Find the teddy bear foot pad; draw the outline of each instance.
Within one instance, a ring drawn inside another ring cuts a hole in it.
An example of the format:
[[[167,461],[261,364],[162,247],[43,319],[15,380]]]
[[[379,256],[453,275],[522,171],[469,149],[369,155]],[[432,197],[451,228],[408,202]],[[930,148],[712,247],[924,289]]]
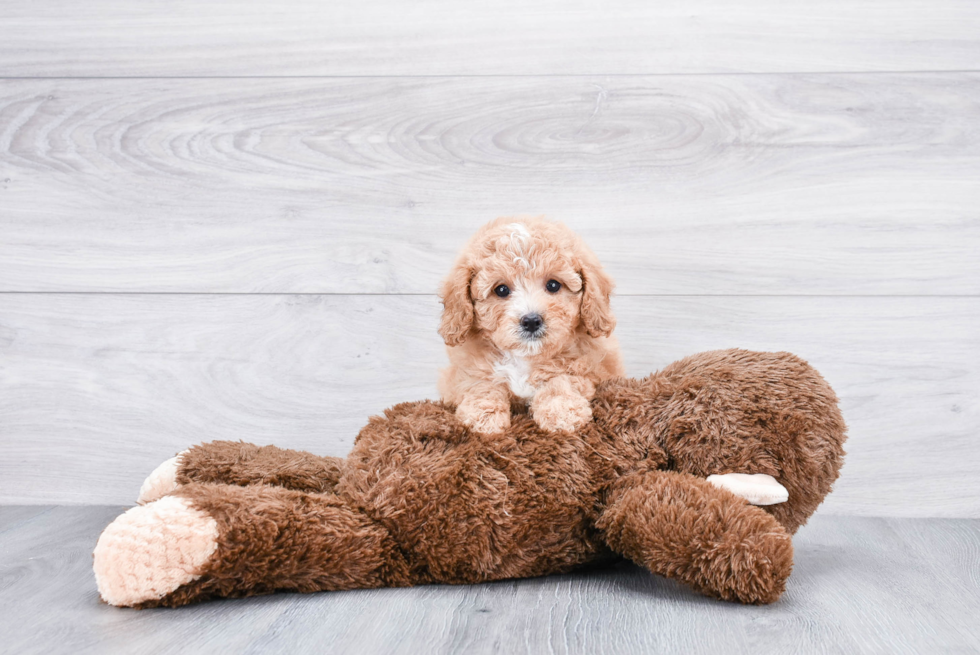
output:
[[[161,598],[182,586],[199,578],[202,568],[217,548],[218,528],[214,519],[192,506],[188,500],[175,496],[168,496],[148,504],[132,508],[115,520],[101,535],[94,551],[94,568],[99,594],[108,604],[119,606],[133,606],[149,600]]]
[[[181,462],[181,457],[187,452],[186,450],[160,464],[145,480],[141,486],[137,500],[138,504],[143,505],[155,501],[176,489],[178,485],[176,478]]]
[[[788,490],[771,476],[766,474],[751,474],[729,473],[708,476],[707,481],[717,487],[726,489],[738,496],[747,500],[750,504],[762,506],[782,503],[788,501]]]

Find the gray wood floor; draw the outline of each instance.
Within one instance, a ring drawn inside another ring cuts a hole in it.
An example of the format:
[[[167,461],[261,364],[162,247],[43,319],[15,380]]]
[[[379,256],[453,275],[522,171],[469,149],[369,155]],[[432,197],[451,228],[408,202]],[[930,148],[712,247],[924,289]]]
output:
[[[91,550],[100,531],[123,507],[76,507],[0,507],[0,653],[154,653],[397,653],[754,653],[980,653],[980,519],[895,519],[818,515],[794,537],[796,564],[785,597],[771,607],[748,607],[711,600],[626,563],[567,575],[472,586],[441,586],[300,595],[285,594],[252,599],[221,601],[178,609],[136,611],[100,605],[91,571]]]

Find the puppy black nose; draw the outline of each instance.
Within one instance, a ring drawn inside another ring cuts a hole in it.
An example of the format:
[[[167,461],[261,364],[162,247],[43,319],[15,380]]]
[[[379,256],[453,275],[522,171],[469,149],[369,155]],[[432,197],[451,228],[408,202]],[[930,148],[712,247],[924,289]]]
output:
[[[520,323],[523,331],[529,333],[537,332],[543,324],[543,318],[538,314],[527,314],[521,318]]]

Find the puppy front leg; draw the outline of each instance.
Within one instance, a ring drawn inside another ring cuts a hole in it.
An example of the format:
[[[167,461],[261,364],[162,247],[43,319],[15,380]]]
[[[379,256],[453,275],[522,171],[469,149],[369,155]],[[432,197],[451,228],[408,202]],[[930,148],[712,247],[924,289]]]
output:
[[[488,434],[495,434],[505,431],[510,425],[510,403],[509,392],[505,386],[486,382],[480,382],[467,389],[456,409],[456,416],[465,425],[476,431]]]
[[[542,429],[553,432],[561,431],[570,432],[580,427],[592,419],[590,399],[595,395],[595,387],[587,378],[570,375],[559,375],[548,380],[537,389],[531,403],[531,412],[536,424]]]

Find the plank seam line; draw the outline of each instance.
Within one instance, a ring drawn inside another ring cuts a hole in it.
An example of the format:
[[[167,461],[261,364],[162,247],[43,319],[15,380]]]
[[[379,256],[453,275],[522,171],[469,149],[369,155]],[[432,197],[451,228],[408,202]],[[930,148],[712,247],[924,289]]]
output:
[[[224,292],[170,291],[0,291],[0,296],[11,295],[69,295],[136,296],[327,296],[432,297],[438,297],[435,293],[336,292]],[[623,293],[613,295],[617,298],[640,297],[663,298],[821,298],[980,298],[980,294],[742,294],[738,293],[722,294],[649,293]]]
[[[724,77],[749,76],[836,75],[904,75],[921,74],[940,75],[971,74],[980,73],[980,69],[912,69],[906,70],[813,71],[780,71],[776,72],[754,71],[732,72],[653,73],[645,72],[617,73],[513,73],[485,74],[402,74],[324,75],[173,75],[92,76],[80,75],[28,76],[0,75],[0,80],[180,80],[265,79],[415,79],[518,78],[589,78],[602,77],[619,78],[642,77]]]

